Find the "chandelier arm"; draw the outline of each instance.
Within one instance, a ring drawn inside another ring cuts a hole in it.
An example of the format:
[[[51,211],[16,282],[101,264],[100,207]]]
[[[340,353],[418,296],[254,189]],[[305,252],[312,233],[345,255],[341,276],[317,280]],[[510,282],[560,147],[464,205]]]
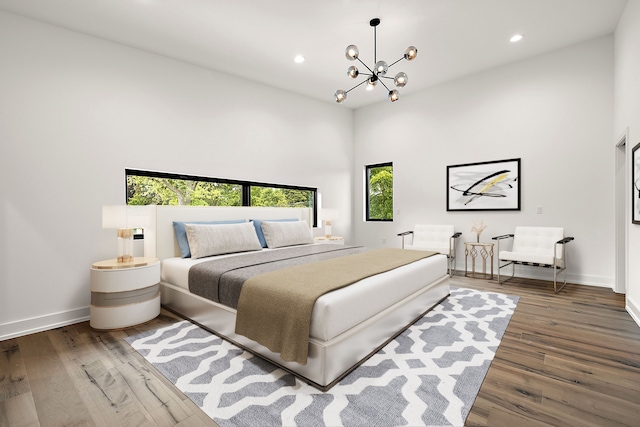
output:
[[[399,62],[403,60],[404,58],[404,56],[401,58],[396,61],[395,61],[390,64],[389,63],[389,68],[393,67],[395,65]]]
[[[359,58],[355,58],[365,67],[373,74],[375,72],[370,68],[358,57]]]
[[[389,68],[399,62],[403,60],[404,58],[405,60],[404,56],[399,59],[395,61],[388,66]]]
[[[378,79],[378,80],[385,88],[389,93],[390,91],[390,89],[386,86],[382,80]]]
[[[368,81],[368,79],[365,79],[365,80],[361,82],[355,86],[345,92],[346,93],[347,93],[360,86]]]

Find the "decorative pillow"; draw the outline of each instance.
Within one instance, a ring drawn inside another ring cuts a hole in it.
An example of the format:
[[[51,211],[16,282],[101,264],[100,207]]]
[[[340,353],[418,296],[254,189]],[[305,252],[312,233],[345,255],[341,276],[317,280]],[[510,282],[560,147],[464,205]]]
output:
[[[261,225],[262,221],[262,220],[249,219],[252,223],[253,222],[258,238],[263,248],[267,248],[267,244],[265,240]],[[267,221],[278,222],[291,222],[298,221],[298,219],[296,218],[292,218],[290,219],[281,219],[269,220]]]
[[[268,248],[275,248],[288,246],[314,243],[312,233],[307,224],[306,221],[286,222],[278,222],[262,221],[262,229]]]
[[[259,242],[253,225],[247,222],[236,224],[185,224],[186,233],[191,251],[191,258],[199,258],[222,254],[261,250],[262,248]]]
[[[210,221],[182,222],[178,222],[174,221],[173,224],[176,236],[177,241],[179,246],[180,252],[182,258],[187,258],[191,257],[191,255],[188,241],[185,228],[185,224],[229,224],[244,223],[247,221],[243,220]]]

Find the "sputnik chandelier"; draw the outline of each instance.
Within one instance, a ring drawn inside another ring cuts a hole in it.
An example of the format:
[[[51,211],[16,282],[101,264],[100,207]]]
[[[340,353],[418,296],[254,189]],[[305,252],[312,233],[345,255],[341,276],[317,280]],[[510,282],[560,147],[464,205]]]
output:
[[[340,89],[335,92],[334,96],[337,103],[342,103],[347,97],[347,93],[367,82],[367,89],[372,89],[380,82],[388,92],[388,97],[390,101],[394,102],[398,100],[399,94],[396,89],[390,90],[382,79],[386,79],[393,80],[396,87],[402,88],[407,84],[408,80],[407,74],[403,72],[399,72],[393,77],[386,76],[388,69],[403,59],[410,61],[414,59],[417,55],[417,48],[413,46],[409,46],[405,51],[403,57],[388,65],[384,60],[377,61],[376,44],[376,28],[380,23],[380,19],[376,18],[370,20],[370,25],[374,31],[374,65],[373,69],[369,68],[359,57],[359,51],[357,45],[350,45],[346,48],[345,53],[346,58],[351,61],[358,60],[370,73],[360,72],[356,66],[350,66],[347,71],[348,77],[355,79],[362,74],[368,78],[346,91]]]

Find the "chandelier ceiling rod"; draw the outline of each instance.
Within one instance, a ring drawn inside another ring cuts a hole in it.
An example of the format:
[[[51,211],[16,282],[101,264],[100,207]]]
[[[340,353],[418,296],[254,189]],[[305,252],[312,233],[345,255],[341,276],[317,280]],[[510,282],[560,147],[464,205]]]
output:
[[[397,101],[399,97],[397,89],[392,90],[380,79],[384,78],[392,80],[397,87],[404,87],[408,81],[408,76],[403,72],[399,72],[393,77],[387,77],[386,74],[389,68],[404,59],[411,61],[417,56],[417,49],[413,46],[409,46],[402,57],[389,65],[384,61],[377,61],[377,33],[376,28],[380,23],[380,18],[372,18],[369,25],[373,27],[374,37],[374,65],[373,69],[366,65],[359,57],[359,51],[356,45],[350,45],[346,48],[345,53],[346,58],[351,61],[356,60],[368,70],[371,74],[362,73],[354,66],[350,66],[347,71],[347,76],[354,79],[361,75],[367,76],[367,79],[356,85],[347,91],[340,89],[335,92],[334,96],[337,103],[341,103],[347,98],[347,93],[360,86],[365,83],[368,83],[368,89],[372,89],[377,85],[378,81],[383,85],[388,92],[389,99],[393,102]]]
[[[374,38],[374,65],[377,61],[377,27],[380,23],[380,19],[379,18],[375,18],[370,21],[370,26],[374,27],[373,28]]]

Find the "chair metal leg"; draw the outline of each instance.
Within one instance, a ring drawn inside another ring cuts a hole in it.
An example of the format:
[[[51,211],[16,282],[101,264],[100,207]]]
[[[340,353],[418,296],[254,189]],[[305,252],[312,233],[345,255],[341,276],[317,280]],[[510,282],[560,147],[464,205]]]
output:
[[[453,277],[453,269],[455,261],[455,256],[448,256],[449,272],[449,276],[452,277]]]
[[[561,269],[559,270],[563,272],[563,282],[562,286],[559,287],[561,288],[557,288],[557,270],[554,266],[554,292],[557,293],[561,291],[565,286],[567,283],[566,271],[566,267]]]
[[[515,264],[512,260],[506,264],[502,265],[500,265],[500,261],[499,259],[498,270],[498,283],[501,284],[506,282],[514,278],[515,274]],[[501,277],[500,272],[503,267],[507,267],[509,265],[513,266],[512,267],[512,273],[510,277],[504,280],[501,279]]]

